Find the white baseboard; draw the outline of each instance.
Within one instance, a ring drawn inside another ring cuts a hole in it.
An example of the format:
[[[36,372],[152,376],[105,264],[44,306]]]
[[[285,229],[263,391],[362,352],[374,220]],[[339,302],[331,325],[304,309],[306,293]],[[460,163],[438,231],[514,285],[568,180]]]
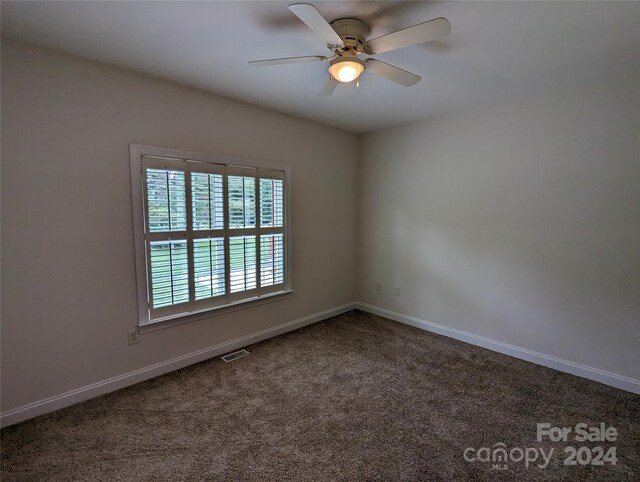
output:
[[[617,388],[634,393],[640,394],[640,380],[635,379],[544,354],[477,335],[423,320],[362,302],[356,302],[355,307],[364,311],[431,332],[459,340],[474,345],[560,371],[599,382]]]
[[[295,320],[242,337],[127,373],[16,408],[0,414],[0,427],[4,427],[96,397],[238,349],[320,321],[343,313],[355,308],[412,326],[534,363],[634,393],[640,394],[640,380],[638,380],[533,351],[420,319],[361,302],[353,302]]]
[[[4,427],[90,399],[173,371],[241,348],[323,320],[351,310],[355,308],[353,302],[295,320],[220,344],[206,348],[159,363],[82,387],[32,403],[17,408],[0,414],[0,427]]]

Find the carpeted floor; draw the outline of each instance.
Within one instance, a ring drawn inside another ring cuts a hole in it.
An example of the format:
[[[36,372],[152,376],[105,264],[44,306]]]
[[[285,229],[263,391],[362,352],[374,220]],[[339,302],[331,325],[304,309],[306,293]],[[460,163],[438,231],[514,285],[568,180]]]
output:
[[[2,480],[277,480],[281,481],[360,480],[398,481],[403,480],[640,480],[640,397],[632,394],[505,356],[365,313],[354,311],[247,348],[252,355],[227,364],[217,358],[3,430],[1,436]],[[582,421],[592,426],[604,421],[618,430],[617,442],[591,443],[536,442],[536,422],[570,427]],[[546,469],[509,459],[506,470],[492,469],[492,463],[464,460],[465,448],[493,448],[499,441],[512,448],[555,450]],[[609,448],[616,446],[618,464],[563,466],[566,445]]]

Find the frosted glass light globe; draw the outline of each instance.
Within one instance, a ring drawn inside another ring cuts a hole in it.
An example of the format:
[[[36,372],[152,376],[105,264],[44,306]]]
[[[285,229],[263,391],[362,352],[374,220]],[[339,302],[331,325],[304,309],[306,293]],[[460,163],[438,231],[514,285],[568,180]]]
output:
[[[357,79],[364,70],[364,66],[360,61],[349,59],[342,59],[333,63],[329,68],[330,74],[339,82],[347,83]]]

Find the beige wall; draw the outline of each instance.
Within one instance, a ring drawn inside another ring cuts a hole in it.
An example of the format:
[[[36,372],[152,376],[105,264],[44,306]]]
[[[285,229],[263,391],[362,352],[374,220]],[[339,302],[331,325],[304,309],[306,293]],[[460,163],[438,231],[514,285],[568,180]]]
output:
[[[359,300],[410,316],[574,362],[640,379],[640,130],[638,78],[617,80],[611,84],[436,119],[371,133],[363,137],[361,166]],[[375,292],[376,282],[384,283],[382,293]],[[400,297],[392,294],[395,286],[400,287]]]
[[[2,393],[1,406],[4,411],[343,304],[354,300],[355,200],[357,136],[345,132],[220,97],[55,52],[3,39],[2,46]],[[129,142],[197,151],[232,157],[291,164],[293,182],[293,278],[295,293],[291,299],[143,335],[138,345],[127,345],[127,333],[137,322],[129,159]]]

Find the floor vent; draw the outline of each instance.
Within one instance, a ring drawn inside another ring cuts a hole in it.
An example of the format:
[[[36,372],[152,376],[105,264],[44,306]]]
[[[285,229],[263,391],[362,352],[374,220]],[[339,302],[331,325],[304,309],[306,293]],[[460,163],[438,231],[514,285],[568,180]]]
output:
[[[221,359],[225,362],[230,362],[248,355],[250,354],[247,350],[243,349],[223,356],[221,356]]]

